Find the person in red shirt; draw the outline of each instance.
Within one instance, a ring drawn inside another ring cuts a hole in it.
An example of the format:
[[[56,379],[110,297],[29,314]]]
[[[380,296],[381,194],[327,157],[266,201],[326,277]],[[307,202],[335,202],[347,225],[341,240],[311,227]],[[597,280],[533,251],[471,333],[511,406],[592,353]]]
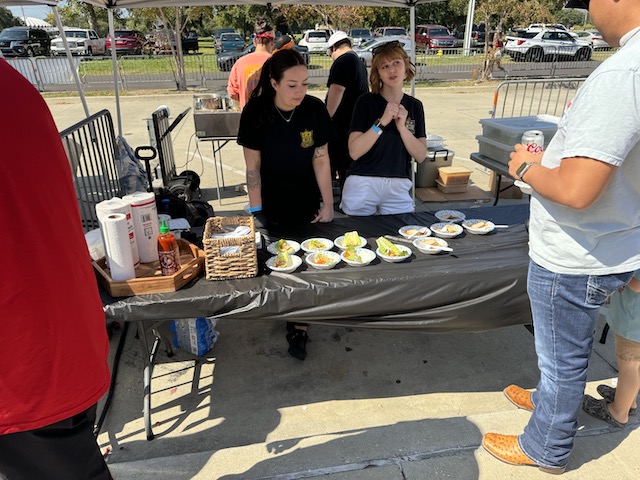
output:
[[[0,58],[0,176],[3,180],[3,200],[0,204],[0,223],[4,240],[0,249],[0,261],[3,277],[0,287],[0,323],[2,343],[0,350],[0,479],[52,479],[79,480],[112,478],[93,435],[97,402],[108,389],[110,376],[107,360],[109,347],[103,310],[83,231],[69,163],[53,119],[42,96],[26,79],[5,61]]]

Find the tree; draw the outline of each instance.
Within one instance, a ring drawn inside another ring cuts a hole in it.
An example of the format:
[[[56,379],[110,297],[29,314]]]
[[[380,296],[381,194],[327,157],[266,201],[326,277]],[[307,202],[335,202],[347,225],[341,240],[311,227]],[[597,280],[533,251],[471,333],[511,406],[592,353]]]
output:
[[[79,0],[68,0],[64,6],[59,6],[58,9],[61,21],[63,25],[68,27],[87,28],[93,29],[102,36],[108,35],[108,14],[106,9],[94,7],[93,5],[84,3]],[[45,20],[52,25],[56,25],[54,15],[49,12]],[[119,20],[122,14],[117,8],[114,12],[114,18]]]
[[[14,17],[10,10],[4,7],[0,7],[0,30],[8,27],[20,25],[18,18]]]

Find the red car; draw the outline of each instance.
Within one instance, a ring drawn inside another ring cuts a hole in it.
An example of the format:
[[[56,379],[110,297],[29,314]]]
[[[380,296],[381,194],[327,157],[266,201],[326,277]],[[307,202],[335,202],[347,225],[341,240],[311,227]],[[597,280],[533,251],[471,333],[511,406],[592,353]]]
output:
[[[448,49],[456,48],[456,38],[452,36],[447,28],[441,25],[417,25],[415,32],[415,39],[416,49],[430,51],[428,50]]]
[[[117,54],[135,54],[133,55],[141,54],[144,41],[143,37],[140,32],[133,30],[115,30],[115,48]],[[106,39],[106,51],[111,55],[111,44],[112,44],[110,35],[108,35]]]

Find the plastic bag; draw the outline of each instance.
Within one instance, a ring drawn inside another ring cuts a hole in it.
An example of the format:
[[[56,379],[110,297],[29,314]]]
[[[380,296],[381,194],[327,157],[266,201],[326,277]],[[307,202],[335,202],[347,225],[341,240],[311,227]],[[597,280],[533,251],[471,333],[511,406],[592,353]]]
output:
[[[116,158],[116,162],[118,166],[121,187],[124,195],[136,192],[142,192],[147,191],[148,183],[147,176],[142,164],[135,154],[131,147],[123,137],[118,136],[116,142],[118,151]]]
[[[211,350],[217,339],[219,334],[215,329],[217,320],[202,317],[200,318],[195,318],[176,320],[172,321],[170,327],[173,334],[173,345],[177,348],[191,353],[198,356],[202,356]]]

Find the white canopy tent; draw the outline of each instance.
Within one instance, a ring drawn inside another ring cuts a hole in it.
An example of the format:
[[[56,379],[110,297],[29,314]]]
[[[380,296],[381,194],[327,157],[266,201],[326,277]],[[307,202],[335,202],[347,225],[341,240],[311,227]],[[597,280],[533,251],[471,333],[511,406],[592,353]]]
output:
[[[82,0],[86,3],[108,9],[110,36],[114,39],[114,32],[113,9],[120,8],[152,8],[172,6],[187,6],[244,5],[276,5],[280,4],[295,5],[321,4],[326,5],[345,5],[344,0],[241,0]],[[415,8],[417,4],[442,2],[447,0],[351,0],[348,4],[353,5],[387,7],[401,7],[410,9],[410,32],[415,32]],[[64,32],[57,9],[58,0],[0,0],[0,6],[35,5],[48,5],[52,7],[59,31]],[[116,104],[116,115],[119,135],[122,135],[122,124],[119,97],[119,91],[117,77],[117,58],[115,49],[112,49],[112,57],[114,77],[114,85]],[[72,64],[70,52],[64,34],[62,34],[63,43],[74,75],[86,114],[90,116],[77,73]],[[469,9],[466,30],[470,31],[475,0],[469,0]],[[415,63],[415,42],[412,42],[413,46],[412,59]],[[465,46],[468,42],[468,33],[465,31]],[[412,81],[412,94],[414,86]]]

